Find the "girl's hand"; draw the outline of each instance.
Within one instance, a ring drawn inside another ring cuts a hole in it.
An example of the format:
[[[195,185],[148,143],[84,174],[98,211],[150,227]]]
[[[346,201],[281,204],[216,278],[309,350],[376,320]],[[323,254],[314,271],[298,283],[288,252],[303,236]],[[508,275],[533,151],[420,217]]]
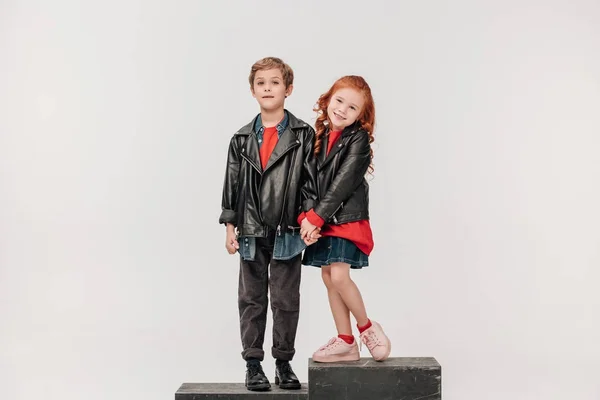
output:
[[[306,241],[306,239],[317,227],[309,222],[307,218],[303,218],[300,229],[300,234],[302,239]]]
[[[310,233],[304,240],[305,244],[308,246],[312,245],[312,244],[316,243],[321,236],[320,231],[322,230],[319,228],[317,228],[310,232]]]

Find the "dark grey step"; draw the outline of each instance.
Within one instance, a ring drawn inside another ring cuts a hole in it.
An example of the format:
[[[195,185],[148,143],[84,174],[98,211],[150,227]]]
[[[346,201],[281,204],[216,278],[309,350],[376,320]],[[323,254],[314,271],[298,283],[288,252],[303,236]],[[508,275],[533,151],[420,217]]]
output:
[[[243,383],[183,383],[175,395],[175,400],[198,400],[211,399],[232,400],[247,399],[260,400],[264,399],[273,400],[304,400],[308,399],[308,390],[306,384],[302,384],[302,388],[298,390],[285,390],[281,389],[272,382],[271,383],[272,387],[270,391],[262,392],[256,392],[248,391]]]
[[[370,358],[363,358],[359,361],[338,363],[319,363],[309,360],[309,375],[308,380],[310,400],[390,400],[394,399],[411,400],[441,400],[441,365],[433,358],[427,357],[425,358],[391,358],[382,362],[377,362]]]

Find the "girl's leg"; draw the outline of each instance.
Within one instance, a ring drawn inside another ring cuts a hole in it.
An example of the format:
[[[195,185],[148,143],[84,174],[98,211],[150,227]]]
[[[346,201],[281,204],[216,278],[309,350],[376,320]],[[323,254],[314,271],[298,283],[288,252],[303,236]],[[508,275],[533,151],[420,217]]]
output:
[[[360,359],[360,355],[357,343],[352,334],[350,318],[350,312],[344,301],[332,281],[331,270],[331,266],[322,267],[322,278],[327,289],[330,307],[336,326],[338,332],[338,336],[331,338],[328,343],[318,349],[313,355],[313,360],[317,362],[328,362],[357,361]]]
[[[331,272],[331,266],[322,266],[322,279],[327,289],[329,302],[331,310],[335,323],[338,334],[352,336],[352,331],[349,310],[339,293],[332,283]]]
[[[357,286],[351,278],[350,275],[350,264],[338,262],[330,265],[329,272],[331,283],[334,291],[338,292],[347,310],[349,310],[357,321],[358,326],[365,326],[369,321],[361,294]],[[329,287],[328,288],[328,292],[330,292]]]
[[[345,263],[333,263],[330,267],[331,281],[334,287],[339,293],[343,301],[346,306],[354,316],[361,331],[360,338],[366,345],[374,359],[380,361],[387,359],[391,351],[391,343],[378,322],[370,321],[367,317],[365,307],[359,289],[350,277],[350,265]]]

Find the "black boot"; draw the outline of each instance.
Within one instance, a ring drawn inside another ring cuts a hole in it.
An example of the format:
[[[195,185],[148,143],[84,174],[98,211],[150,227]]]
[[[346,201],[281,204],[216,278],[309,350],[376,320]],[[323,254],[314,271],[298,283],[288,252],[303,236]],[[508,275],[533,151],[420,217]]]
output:
[[[247,389],[253,391],[266,391],[270,390],[271,386],[261,366],[260,362],[247,362],[247,368],[245,382]]]
[[[284,389],[300,389],[301,385],[297,377],[293,371],[289,362],[277,360],[276,364],[275,375],[275,384]]]

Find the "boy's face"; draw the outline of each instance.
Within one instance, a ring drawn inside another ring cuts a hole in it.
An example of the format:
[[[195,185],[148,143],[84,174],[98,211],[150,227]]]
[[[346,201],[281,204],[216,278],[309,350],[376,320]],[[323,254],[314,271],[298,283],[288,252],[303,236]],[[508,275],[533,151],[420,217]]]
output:
[[[256,72],[252,88],[252,94],[257,100],[262,110],[271,111],[279,108],[283,108],[284,104],[285,98],[291,94],[293,87],[291,85],[286,89],[281,70],[277,68],[266,70],[260,70]]]
[[[357,90],[350,88],[344,88],[336,91],[331,98],[327,110],[328,117],[332,124],[332,130],[342,130],[346,127],[354,123],[359,117],[362,111],[364,104],[364,96]]]

